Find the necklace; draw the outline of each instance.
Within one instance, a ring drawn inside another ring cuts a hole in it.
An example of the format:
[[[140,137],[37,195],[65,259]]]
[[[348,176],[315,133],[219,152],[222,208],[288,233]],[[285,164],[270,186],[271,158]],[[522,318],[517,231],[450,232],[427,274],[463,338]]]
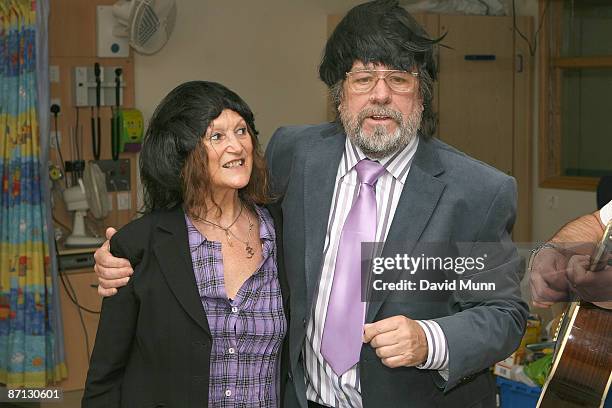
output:
[[[246,241],[241,240],[233,231],[229,231],[232,236],[245,245],[245,250],[247,254],[245,258],[250,259],[254,256],[255,252],[254,249],[250,246],[251,232],[254,225],[249,216],[247,211],[247,219],[249,223],[248,237]]]
[[[224,231],[226,236],[227,241],[229,246],[233,247],[231,238],[232,236],[237,240],[245,245],[246,257],[247,259],[251,259],[255,253],[254,249],[250,246],[251,232],[254,225],[247,212],[247,219],[249,223],[248,237],[246,241],[241,240],[231,229],[235,224],[242,214],[243,206],[241,202],[240,212],[236,218],[229,226],[225,227],[210,221],[204,218],[197,218],[200,220],[212,226],[220,229]]]
[[[238,215],[231,224],[226,227],[224,227],[218,224],[212,222],[204,218],[199,217],[195,217],[199,220],[222,230],[225,232],[227,241],[230,246],[233,246],[231,242],[230,228],[236,223],[242,213],[243,207],[242,203]],[[233,232],[232,235],[234,235]]]

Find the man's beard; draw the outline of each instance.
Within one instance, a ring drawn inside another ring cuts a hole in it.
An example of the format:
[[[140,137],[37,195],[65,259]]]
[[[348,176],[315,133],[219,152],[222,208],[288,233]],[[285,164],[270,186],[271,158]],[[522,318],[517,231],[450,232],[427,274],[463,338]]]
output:
[[[341,104],[339,108],[341,122],[347,135],[352,142],[363,151],[366,156],[373,159],[380,159],[388,157],[406,147],[417,135],[420,125],[423,108],[419,102],[404,121],[401,113],[385,106],[377,106],[363,109],[356,116],[352,116]],[[375,126],[371,134],[366,134],[363,129],[363,121],[367,118],[374,115],[389,117],[397,123],[397,127],[394,132],[389,133],[383,124]]]

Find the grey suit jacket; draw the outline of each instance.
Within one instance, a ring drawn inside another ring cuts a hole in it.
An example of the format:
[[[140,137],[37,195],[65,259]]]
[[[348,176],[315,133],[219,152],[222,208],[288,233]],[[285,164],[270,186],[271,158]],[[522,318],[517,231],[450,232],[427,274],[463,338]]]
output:
[[[369,304],[365,322],[372,322],[396,315],[404,315],[414,319],[434,319],[441,327],[446,337],[449,351],[449,378],[446,383],[435,370],[420,370],[413,367],[391,368],[384,366],[368,344],[363,345],[360,357],[361,392],[364,407],[494,407],[495,385],[487,368],[513,352],[520,342],[524,329],[528,308],[520,298],[518,267],[511,273],[506,272],[498,284],[495,296],[478,302],[451,295],[445,301],[432,303],[412,302],[408,299],[389,299]],[[290,368],[285,401],[285,407],[306,407],[304,372],[301,353],[314,296],[322,266],[324,243],[338,166],[343,153],[346,136],[336,123],[312,126],[284,127],[277,130],[269,143],[266,153],[274,191],[282,197],[285,266],[290,290],[290,309],[289,350]],[[511,243],[510,234],[515,220],[516,188],[514,179],[460,152],[436,139],[428,140],[421,139],[408,176],[386,242],[432,242],[449,241],[472,242],[501,242],[512,246],[512,251],[507,256],[507,265],[516,264],[519,259]]]

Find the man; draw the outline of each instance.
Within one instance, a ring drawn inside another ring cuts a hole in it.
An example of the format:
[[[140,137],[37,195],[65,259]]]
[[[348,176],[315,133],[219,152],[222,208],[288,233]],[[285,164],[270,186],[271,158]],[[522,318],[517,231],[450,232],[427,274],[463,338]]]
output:
[[[595,272],[590,269],[591,255],[596,244],[600,241],[605,228],[612,220],[612,201],[610,201],[597,212],[582,216],[568,223],[557,232],[550,240],[533,250],[529,264],[532,299],[534,306],[547,308],[558,302],[571,301],[575,297],[590,302],[602,308],[612,309],[612,267],[610,254],[606,255],[609,264],[602,269]],[[608,393],[604,406],[612,405],[612,393]]]
[[[590,255],[594,247],[601,239],[605,227],[612,219],[612,200],[600,210],[580,217],[570,222],[563,227],[546,243],[533,250],[530,265],[530,284],[534,306],[548,307],[556,302],[569,300],[570,295],[574,294],[583,300],[590,301],[602,306],[612,309],[612,266],[607,266],[603,270],[595,272],[589,270]]]
[[[364,303],[360,299],[358,252],[362,241],[417,243],[448,241],[508,243],[515,216],[516,187],[512,178],[461,153],[431,137],[435,123],[432,108],[432,91],[436,73],[432,49],[436,42],[429,39],[423,29],[394,1],[377,1],[356,6],[341,21],[327,43],[319,74],[328,87],[339,112],[338,123],[280,128],[271,139],[266,153],[275,192],[282,197],[285,265],[290,288],[289,376],[285,394],[285,407],[495,407],[495,386],[487,368],[511,353],[519,345],[528,312],[518,293],[519,276],[514,272],[505,276],[494,297],[476,303],[452,294],[439,302],[416,302],[407,294],[392,294],[386,300]],[[102,294],[110,294],[126,280],[131,268],[111,257],[104,247],[95,253]],[[385,245],[381,256],[393,257],[394,253]],[[515,250],[509,255],[508,264],[516,262]]]

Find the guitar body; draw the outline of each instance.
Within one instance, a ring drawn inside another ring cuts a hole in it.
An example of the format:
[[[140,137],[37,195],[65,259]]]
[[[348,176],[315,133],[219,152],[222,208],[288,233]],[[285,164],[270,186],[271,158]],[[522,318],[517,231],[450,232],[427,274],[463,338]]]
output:
[[[602,408],[612,380],[612,310],[604,309],[587,302],[573,302],[565,314],[563,325],[557,337],[557,345],[551,371],[542,391],[537,408]]]

